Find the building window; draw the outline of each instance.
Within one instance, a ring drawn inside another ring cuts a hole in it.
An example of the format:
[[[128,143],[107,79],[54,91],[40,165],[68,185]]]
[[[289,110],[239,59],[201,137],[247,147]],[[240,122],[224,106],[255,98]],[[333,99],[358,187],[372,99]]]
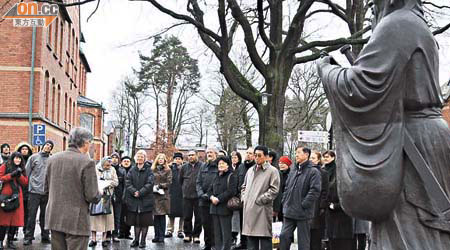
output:
[[[53,28],[53,24],[50,24],[47,29],[47,44],[51,46],[52,44]]]
[[[94,133],[93,128],[94,130],[94,121],[95,117],[91,114],[87,113],[82,113],[80,116],[80,126],[85,128]]]
[[[50,89],[50,85],[49,72],[47,71],[45,72],[44,87],[44,96],[45,106],[44,113],[44,117],[49,118],[49,109],[50,103],[49,105],[50,99],[50,95],[49,97]]]
[[[54,77],[52,80],[52,108],[51,112],[52,114],[51,119],[54,123],[55,119],[55,113],[56,113],[55,109],[56,105],[55,107],[56,97],[55,99],[56,93],[56,83]]]
[[[60,122],[61,106],[61,87],[58,83],[57,103],[57,122],[56,122],[59,126]]]
[[[57,54],[58,50],[58,38],[59,26],[59,22],[58,17],[54,23],[55,24],[54,35],[54,39],[52,44],[53,44],[55,50],[54,51],[55,55]]]
[[[68,119],[69,124],[72,124],[71,117],[72,119],[72,100],[73,99],[69,98],[69,105],[68,109],[69,107],[68,116],[69,114],[67,121]]]
[[[76,113],[76,103],[74,100],[73,105],[72,111],[73,109],[72,117],[73,115],[72,120],[72,124],[75,125],[76,125],[76,119],[75,121]]]
[[[66,92],[65,94],[64,109],[64,120],[67,122],[68,121],[67,116],[68,100],[68,97]]]
[[[60,49],[59,58],[60,62],[62,61],[63,49],[64,33],[64,24],[63,20],[61,20],[60,25]]]

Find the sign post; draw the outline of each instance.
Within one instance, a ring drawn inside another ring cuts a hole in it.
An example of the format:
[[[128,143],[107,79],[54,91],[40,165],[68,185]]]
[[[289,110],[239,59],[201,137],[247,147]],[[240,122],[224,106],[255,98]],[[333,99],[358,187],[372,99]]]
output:
[[[319,143],[328,143],[328,132],[324,131],[298,131],[298,141],[304,142]]]
[[[46,125],[42,124],[33,124],[33,132],[32,145],[35,146],[43,146],[46,140]]]

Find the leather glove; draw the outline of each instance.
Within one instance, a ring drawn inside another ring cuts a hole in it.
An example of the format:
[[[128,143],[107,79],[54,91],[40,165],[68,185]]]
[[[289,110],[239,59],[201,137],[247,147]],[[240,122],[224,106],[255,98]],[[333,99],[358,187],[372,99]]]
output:
[[[18,168],[11,173],[11,177],[16,178],[14,177],[19,177],[21,175],[22,171],[22,169],[20,168]]]
[[[207,194],[203,194],[201,197],[201,199],[205,201],[209,201],[210,200]]]

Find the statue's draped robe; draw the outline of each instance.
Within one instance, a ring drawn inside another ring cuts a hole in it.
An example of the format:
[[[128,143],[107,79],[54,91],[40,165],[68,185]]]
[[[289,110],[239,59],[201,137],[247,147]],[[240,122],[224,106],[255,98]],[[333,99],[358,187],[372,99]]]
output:
[[[343,68],[337,65],[325,64],[319,65],[319,70],[331,108],[336,134],[338,189],[343,208],[350,215],[364,219],[372,220],[372,250],[404,250],[408,249],[427,250],[450,250],[450,225],[430,202],[430,195],[426,193],[423,182],[403,149],[405,134],[410,133],[417,147],[446,194],[450,195],[450,131],[446,122],[442,119],[441,112],[443,101],[438,78],[439,62],[437,44],[418,10],[410,9],[400,9],[384,17],[377,26],[368,42],[351,68]]]

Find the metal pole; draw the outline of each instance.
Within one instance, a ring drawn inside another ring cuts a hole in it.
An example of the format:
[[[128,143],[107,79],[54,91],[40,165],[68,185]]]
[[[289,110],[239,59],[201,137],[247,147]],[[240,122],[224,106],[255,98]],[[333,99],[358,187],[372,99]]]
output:
[[[32,122],[33,110],[33,100],[34,80],[34,76],[35,60],[35,56],[36,36],[36,28],[34,25],[32,28],[32,45],[31,66],[30,80],[29,87],[29,123],[28,140],[30,144],[32,144],[32,140],[33,126]]]

